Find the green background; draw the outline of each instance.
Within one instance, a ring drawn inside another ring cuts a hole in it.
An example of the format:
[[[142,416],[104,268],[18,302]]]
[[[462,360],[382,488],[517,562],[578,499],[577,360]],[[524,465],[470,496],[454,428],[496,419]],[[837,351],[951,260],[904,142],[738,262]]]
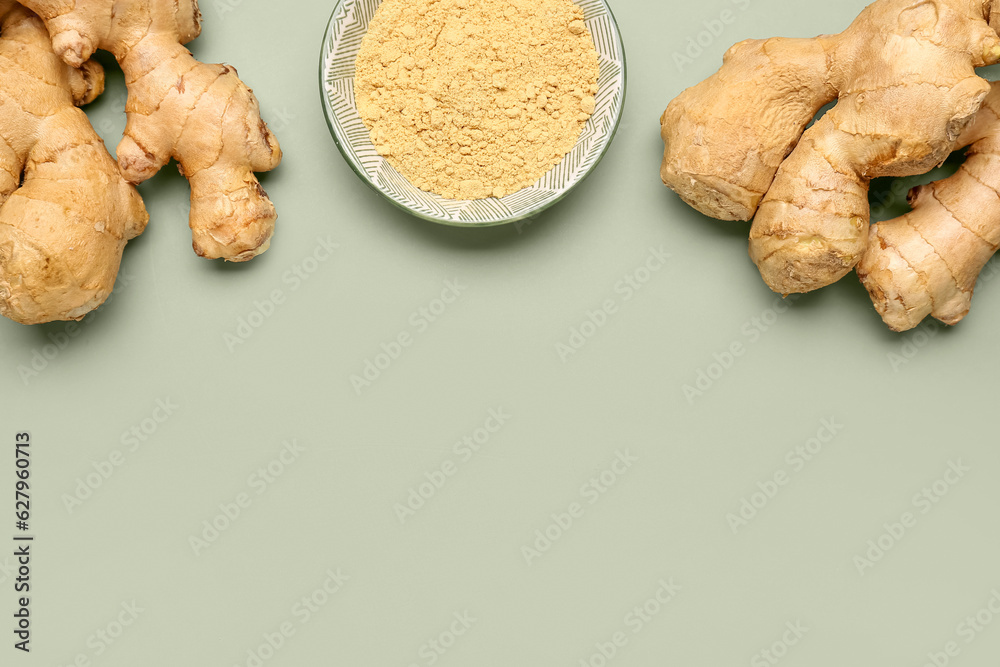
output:
[[[572,196],[527,225],[477,230],[448,229],[406,216],[360,182],[337,152],[321,112],[317,60],[332,3],[319,1],[203,0],[204,36],[191,46],[203,61],[232,63],[255,92],[286,153],[282,167],[262,179],[281,214],[272,250],[245,266],[199,260],[190,250],[185,183],[172,167],[141,188],[152,218],[147,233],[127,247],[120,289],[69,338],[64,324],[30,328],[0,321],[2,496],[10,523],[0,542],[13,536],[13,437],[24,429],[33,436],[33,651],[28,657],[12,649],[13,559],[0,557],[0,606],[6,620],[0,664],[129,666],[252,665],[268,635],[281,648],[263,651],[266,665],[752,665],[840,666],[930,663],[991,667],[1000,651],[1000,623],[967,624],[1000,588],[998,522],[1000,458],[995,442],[1000,281],[982,281],[967,321],[899,335],[887,331],[854,276],[785,307],[766,287],[746,255],[747,224],[710,221],[685,206],[659,181],[659,115],[674,95],[715,71],[726,48],[742,38],[838,32],[865,6],[863,0],[800,4],[784,0],[677,2],[613,1],[629,57],[629,89],[622,129],[604,161]],[[124,125],[124,85],[115,69],[106,94],[88,110],[112,150]],[[727,10],[736,17],[684,68],[674,58]],[[433,478],[440,484],[411,516],[398,509]],[[559,351],[580,327],[592,334],[574,355]],[[378,356],[403,333],[413,340],[394,360]],[[385,366],[370,386],[354,387],[369,361]],[[609,299],[615,308],[600,327],[582,326]],[[869,567],[859,561],[880,538],[889,551]],[[445,281],[458,281],[460,296],[440,312]],[[670,256],[661,269],[643,273],[652,249]],[[648,280],[628,298],[620,283],[629,275]],[[703,372],[703,395],[686,397]],[[261,324],[241,337],[241,318]]]

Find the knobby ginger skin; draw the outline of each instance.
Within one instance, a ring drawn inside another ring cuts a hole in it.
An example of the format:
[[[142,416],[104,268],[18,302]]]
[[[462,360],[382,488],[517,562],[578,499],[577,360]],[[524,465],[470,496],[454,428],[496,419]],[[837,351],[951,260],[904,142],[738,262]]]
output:
[[[895,331],[914,329],[928,314],[949,325],[957,324],[969,311],[977,277],[1000,245],[1000,84],[995,83],[976,119],[959,140],[959,147],[970,146],[967,160],[951,178],[913,189],[909,198],[913,210],[899,218],[871,225],[869,246],[857,270],[883,320]]]
[[[820,40],[775,38],[767,40],[749,40],[738,43],[726,52],[721,69],[705,81],[684,91],[670,103],[660,120],[665,152],[660,176],[684,201],[704,214],[722,220],[752,220],[781,163],[792,149],[808,123],[823,106],[836,97],[836,92],[827,82],[827,55]]]
[[[103,91],[103,69],[88,60],[77,70],[65,64],[53,53],[45,26],[38,18],[9,0],[0,0],[0,229],[0,314],[25,325],[64,320],[78,320],[105,301],[114,287],[125,243],[142,232],[149,217],[135,188],[126,182],[84,113],[75,105],[90,102]]]
[[[192,186],[190,222],[195,253],[207,258],[246,261],[268,249],[277,216],[273,205],[253,173],[274,169],[281,161],[281,147],[260,116],[258,101],[231,66],[199,63],[183,45],[200,34],[200,14],[196,0],[19,0],[44,19],[56,51],[68,64],[78,66],[99,48],[113,54],[123,70],[128,87],[127,126],[117,152],[123,174],[131,183],[141,183],[154,175],[173,157]]]
[[[917,175],[944,161],[990,91],[987,83],[973,69],[1000,61],[1000,39],[991,25],[1000,25],[1000,15],[989,0],[879,0],[865,9],[844,33],[810,39],[748,40],[731,48],[719,72],[672,101],[660,121],[665,150],[661,176],[690,205],[713,217],[748,220],[756,215],[750,234],[750,254],[769,287],[781,294],[811,291],[839,280],[856,266],[867,248],[869,219],[868,188],[872,177]],[[802,131],[820,107],[837,98],[837,104],[809,129]]]

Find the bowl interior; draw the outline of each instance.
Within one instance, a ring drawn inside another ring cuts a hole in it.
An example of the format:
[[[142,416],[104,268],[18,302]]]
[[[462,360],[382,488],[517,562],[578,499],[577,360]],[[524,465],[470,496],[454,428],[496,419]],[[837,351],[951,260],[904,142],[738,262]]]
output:
[[[439,223],[460,226],[489,226],[517,221],[533,216],[560,200],[597,165],[612,141],[621,117],[625,99],[626,77],[625,56],[619,29],[605,0],[580,0],[577,4],[583,9],[586,23],[594,39],[599,56],[600,70],[595,110],[572,151],[556,166],[533,185],[505,197],[476,200],[451,200],[421,190],[411,184],[377,153],[355,104],[354,91],[355,61],[369,23],[381,0],[338,0],[325,37],[320,64],[320,79],[326,117],[337,146],[359,177],[398,206],[417,216]]]

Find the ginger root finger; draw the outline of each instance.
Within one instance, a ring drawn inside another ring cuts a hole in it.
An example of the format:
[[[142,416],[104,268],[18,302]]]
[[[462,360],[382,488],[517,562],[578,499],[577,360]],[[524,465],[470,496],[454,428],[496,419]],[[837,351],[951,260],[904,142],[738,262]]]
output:
[[[884,321],[895,331],[911,330],[929,315],[949,325],[957,324],[968,312],[978,276],[1000,245],[1000,84],[994,84],[975,121],[959,139],[959,147],[971,145],[966,161],[952,177],[913,189],[908,197],[913,210],[898,218],[871,225],[869,247],[856,270]]]
[[[170,20],[181,44],[187,44],[201,34],[201,14],[196,0],[142,0],[123,3],[104,0],[17,0],[21,4],[28,7],[43,19],[51,37],[54,51],[68,64],[77,68],[90,59],[94,52],[111,39],[125,39],[140,32],[142,22],[147,21],[153,10],[149,5],[153,3],[173,5]],[[123,30],[122,37],[112,36],[112,30]]]
[[[257,100],[229,65],[206,65],[195,60],[182,45],[156,45],[146,58],[139,45],[121,62],[127,82],[138,82],[130,87],[125,135],[117,150],[123,174],[132,182],[143,182],[152,176],[173,156],[191,186],[190,224],[195,252],[202,257],[238,262],[250,259],[268,249],[277,216],[275,208],[255,176],[253,170],[268,171],[278,166],[282,156],[277,140],[260,117]]]
[[[836,98],[836,92],[827,81],[827,57],[822,40],[773,38],[768,40],[745,40],[729,49],[719,71],[699,84],[684,91],[670,103],[660,120],[665,149],[660,178],[687,203],[706,215],[723,220],[751,220],[773,180],[778,167],[795,145],[805,128],[822,106]]]
[[[51,49],[48,33],[40,20],[25,9],[0,1],[0,138],[7,149],[0,152],[3,175],[18,174],[13,187],[4,180],[0,200],[0,314],[26,325],[62,320],[78,320],[104,302],[113,290],[125,243],[142,232],[149,218],[135,188],[123,179],[116,164],[84,114],[74,105],[94,98],[103,87],[103,69],[89,61],[78,71],[63,63]]]
[[[73,65],[97,48],[112,52],[122,68],[129,91],[125,135],[116,150],[123,174],[134,184],[150,179],[173,157],[192,186],[190,222],[195,253],[206,258],[245,262],[268,249],[274,228],[277,212],[253,172],[271,170],[281,162],[281,151],[278,142],[261,118],[257,99],[231,66],[200,63],[182,46],[200,33],[200,16],[196,0],[96,0],[69,2],[62,0],[20,0],[43,17],[64,59]]]

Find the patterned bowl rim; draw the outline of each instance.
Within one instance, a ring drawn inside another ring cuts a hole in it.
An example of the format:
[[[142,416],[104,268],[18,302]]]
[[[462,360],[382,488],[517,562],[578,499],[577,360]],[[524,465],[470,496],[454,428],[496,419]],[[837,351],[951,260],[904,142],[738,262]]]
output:
[[[616,63],[620,63],[620,74],[612,79],[613,83],[619,83],[620,91],[611,113],[611,126],[599,139],[599,151],[591,164],[583,172],[579,172],[560,189],[557,195],[543,201],[531,204],[509,216],[482,221],[465,221],[429,214],[414,208],[398,200],[372,179],[365,169],[347,149],[345,144],[349,143],[347,137],[342,137],[334,121],[336,114],[331,105],[327,84],[327,73],[330,63],[332,34],[342,9],[349,2],[356,2],[362,0],[337,0],[326,28],[320,53],[319,82],[325,120],[336,145],[344,159],[359,178],[395,206],[418,218],[449,226],[468,228],[473,227],[491,227],[517,222],[537,215],[561,201],[591,174],[603,159],[613,142],[622,120],[627,90],[627,61],[621,32],[614,14],[607,0],[589,0],[588,4],[600,4],[609,19]],[[576,4],[581,4],[581,0],[571,0]]]

